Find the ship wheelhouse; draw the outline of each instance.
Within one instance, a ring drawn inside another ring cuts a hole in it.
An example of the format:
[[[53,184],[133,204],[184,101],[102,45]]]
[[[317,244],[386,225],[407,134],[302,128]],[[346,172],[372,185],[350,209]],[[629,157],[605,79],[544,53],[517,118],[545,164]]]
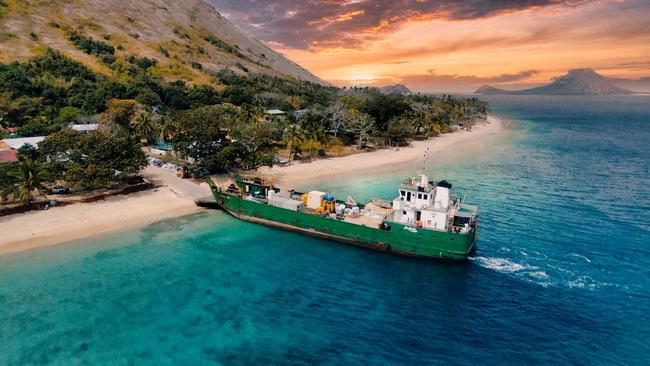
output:
[[[404,180],[398,190],[399,196],[393,200],[393,213],[389,221],[415,227],[443,231],[466,229],[467,232],[474,223],[476,218],[476,212],[470,208],[466,208],[464,213],[460,211],[462,204],[460,199],[452,197],[451,184],[445,181],[441,181],[435,184],[424,174]]]

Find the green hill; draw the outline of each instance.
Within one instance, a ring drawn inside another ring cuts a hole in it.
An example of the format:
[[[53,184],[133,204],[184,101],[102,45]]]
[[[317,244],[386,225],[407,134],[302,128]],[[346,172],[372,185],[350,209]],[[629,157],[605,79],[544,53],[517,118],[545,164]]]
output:
[[[197,84],[216,84],[210,74],[226,68],[239,74],[258,73],[289,77],[322,84],[327,84],[309,72],[240,30],[223,17],[209,4],[201,0],[138,0],[125,2],[117,0],[53,1],[27,0],[0,0],[0,62],[24,60],[43,53],[48,48],[52,48],[102,74],[113,74],[114,70],[107,66],[106,51],[112,47],[115,58],[119,59],[131,56],[146,57],[158,61],[151,72],[168,80],[182,80]]]

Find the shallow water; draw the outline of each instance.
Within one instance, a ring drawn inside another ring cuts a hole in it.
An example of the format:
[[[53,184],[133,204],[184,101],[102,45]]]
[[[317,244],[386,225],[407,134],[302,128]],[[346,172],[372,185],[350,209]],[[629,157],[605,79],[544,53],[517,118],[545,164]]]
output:
[[[393,256],[240,222],[219,212],[208,212],[158,223],[144,229],[76,243],[0,257],[0,364],[10,364],[413,364],[648,364],[650,350],[649,279],[650,257],[650,100],[646,97],[556,97],[506,96],[489,98],[496,113],[514,120],[505,138],[493,141],[481,152],[470,151],[450,165],[433,158],[428,170],[433,177],[449,179],[460,192],[468,192],[467,201],[481,205],[480,242],[475,256],[466,263],[431,262]],[[344,182],[324,182],[329,191],[363,200],[377,196],[391,198],[404,172],[417,167],[401,167],[387,176],[352,177]]]

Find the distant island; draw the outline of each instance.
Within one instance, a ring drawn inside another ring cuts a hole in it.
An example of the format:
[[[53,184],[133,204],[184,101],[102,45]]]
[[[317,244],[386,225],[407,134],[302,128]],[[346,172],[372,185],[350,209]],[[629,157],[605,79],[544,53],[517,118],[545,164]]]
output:
[[[630,94],[634,92],[616,86],[612,81],[588,68],[570,70],[567,74],[559,78],[550,84],[528,89],[518,90],[510,90],[502,89],[487,85],[483,86],[476,91],[477,94],[488,95],[506,94],[525,95],[601,95],[624,94]]]

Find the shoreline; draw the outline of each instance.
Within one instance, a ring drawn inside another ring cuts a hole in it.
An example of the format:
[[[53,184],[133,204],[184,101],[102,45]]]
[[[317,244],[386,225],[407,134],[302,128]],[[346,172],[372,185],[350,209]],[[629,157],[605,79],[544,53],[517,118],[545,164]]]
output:
[[[369,152],[363,152],[341,157],[320,159],[309,162],[302,162],[286,166],[263,167],[258,169],[257,174],[271,177],[277,186],[284,188],[302,188],[336,176],[346,176],[352,173],[367,172],[378,174],[393,172],[412,165],[423,159],[426,149],[429,148],[429,154],[435,161],[451,159],[450,153],[462,153],[466,151],[459,151],[460,144],[474,149],[482,147],[483,143],[491,137],[502,133],[508,125],[508,121],[489,114],[487,121],[473,126],[471,131],[462,130],[442,135],[425,140],[413,141],[410,146],[390,149],[381,149]]]
[[[81,203],[38,211],[33,211],[7,216],[0,219],[0,230],[2,237],[0,244],[0,256],[12,253],[59,244],[92,237],[116,231],[146,226],[159,221],[198,212],[202,210],[191,201],[180,198],[168,187],[161,187],[148,191],[140,192],[121,197],[115,196],[102,201],[98,201],[90,203]]]
[[[206,184],[197,184],[176,177],[173,173],[149,166],[143,173],[158,183],[158,188],[124,196],[111,197],[103,201],[77,204],[37,211],[11,215],[0,218],[0,256],[92,237],[112,232],[146,226],[155,222],[203,211],[194,201],[211,194]],[[375,174],[394,171],[397,165],[403,166],[415,163],[422,158],[427,146],[432,156],[441,155],[443,160],[449,159],[448,153],[461,152],[465,146],[475,144],[474,148],[480,148],[486,140],[503,132],[507,122],[490,114],[487,122],[475,125],[471,131],[459,131],[420,141],[414,141],[410,146],[397,149],[384,149],[353,154],[344,157],[328,158],[307,162],[296,163],[288,166],[258,169],[257,174],[271,176],[281,188],[295,188],[316,183],[334,176],[342,176],[360,172],[371,172]],[[222,180],[226,176],[221,176],[217,180]]]

